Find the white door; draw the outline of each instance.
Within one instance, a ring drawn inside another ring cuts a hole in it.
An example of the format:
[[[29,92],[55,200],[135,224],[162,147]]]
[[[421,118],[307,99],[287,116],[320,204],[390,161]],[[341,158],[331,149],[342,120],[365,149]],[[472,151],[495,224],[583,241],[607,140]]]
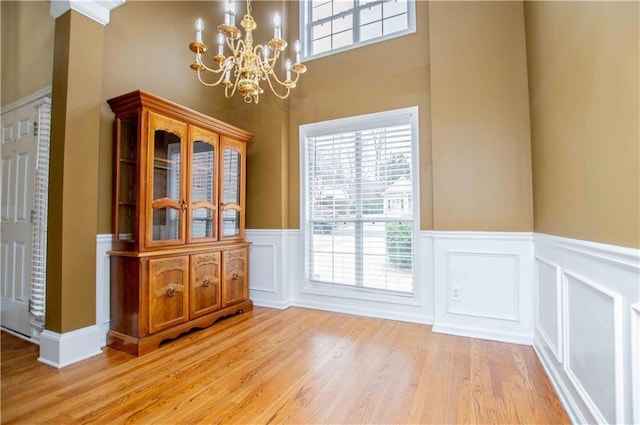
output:
[[[37,109],[32,103],[7,112],[1,116],[1,194],[0,217],[1,226],[0,233],[0,270],[1,322],[2,326],[30,337],[31,333],[29,302],[31,291],[32,229],[31,216],[35,175],[37,139],[34,135],[34,125]]]

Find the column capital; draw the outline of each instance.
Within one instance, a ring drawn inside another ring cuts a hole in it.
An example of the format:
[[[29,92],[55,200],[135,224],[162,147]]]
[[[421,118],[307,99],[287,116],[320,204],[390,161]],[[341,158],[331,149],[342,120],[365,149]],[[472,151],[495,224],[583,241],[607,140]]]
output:
[[[56,19],[68,11],[73,10],[105,26],[109,23],[110,17],[110,11],[124,4],[126,0],[51,0],[50,12],[54,19]]]

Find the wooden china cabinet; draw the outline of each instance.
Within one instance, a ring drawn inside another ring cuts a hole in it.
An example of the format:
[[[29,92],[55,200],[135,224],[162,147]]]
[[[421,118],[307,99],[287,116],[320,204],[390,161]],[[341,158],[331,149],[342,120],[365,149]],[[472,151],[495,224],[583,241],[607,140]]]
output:
[[[251,310],[254,306],[248,296],[248,244],[244,239],[245,208],[246,142],[252,138],[251,134],[228,124],[142,91],[136,91],[107,101],[115,114],[114,147],[114,171],[112,229],[114,237],[111,259],[111,328],[108,334],[108,345],[135,355],[140,355],[156,349],[163,340],[175,338],[191,329],[209,326],[222,317]]]

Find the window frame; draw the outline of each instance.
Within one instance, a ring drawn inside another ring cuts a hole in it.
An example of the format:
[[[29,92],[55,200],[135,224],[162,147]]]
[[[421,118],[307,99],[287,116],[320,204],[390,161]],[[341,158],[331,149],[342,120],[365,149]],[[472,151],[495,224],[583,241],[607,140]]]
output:
[[[352,44],[335,49],[331,49],[322,53],[312,54],[311,41],[311,13],[310,0],[299,0],[299,29],[300,39],[302,46],[302,57],[305,62],[358,48],[382,42],[399,37],[416,33],[416,0],[407,0],[408,25],[407,29],[378,37],[371,38],[365,41],[354,41]],[[352,30],[354,34],[354,40],[359,39],[360,26],[357,23],[359,18],[356,18],[357,12],[353,12],[353,17],[354,21]],[[353,8],[356,10],[357,6]],[[357,2],[358,0],[352,0]]]
[[[419,117],[419,110],[417,106],[398,109],[302,125],[299,128],[299,147],[300,209],[300,227],[302,238],[303,263],[302,268],[303,281],[301,292],[307,294],[383,302],[397,304],[418,306],[422,297],[422,287],[421,282],[422,266],[420,260],[420,202],[419,137],[418,129]],[[408,119],[411,129],[411,164],[413,171],[411,183],[412,188],[411,195],[412,204],[413,238],[412,246],[413,252],[413,292],[405,292],[326,282],[312,280],[309,275],[310,253],[308,249],[312,230],[307,203],[308,190],[308,168],[306,150],[306,138],[339,133],[353,132],[401,124],[406,124]]]

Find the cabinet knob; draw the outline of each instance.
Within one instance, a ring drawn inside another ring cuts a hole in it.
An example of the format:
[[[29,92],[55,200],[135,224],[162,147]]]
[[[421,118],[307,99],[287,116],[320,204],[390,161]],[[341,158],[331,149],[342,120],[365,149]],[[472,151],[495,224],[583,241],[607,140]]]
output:
[[[175,285],[171,285],[167,288],[166,293],[168,297],[171,297],[175,296],[176,291],[176,287]]]
[[[232,279],[235,280],[237,280],[239,277],[239,273],[236,271],[234,271],[232,275]]]
[[[202,283],[202,286],[205,287],[209,287],[210,283],[210,282],[209,278],[205,278]]]
[[[184,200],[182,200],[181,205],[182,209],[185,210],[187,209],[187,205],[188,205],[186,201]]]

